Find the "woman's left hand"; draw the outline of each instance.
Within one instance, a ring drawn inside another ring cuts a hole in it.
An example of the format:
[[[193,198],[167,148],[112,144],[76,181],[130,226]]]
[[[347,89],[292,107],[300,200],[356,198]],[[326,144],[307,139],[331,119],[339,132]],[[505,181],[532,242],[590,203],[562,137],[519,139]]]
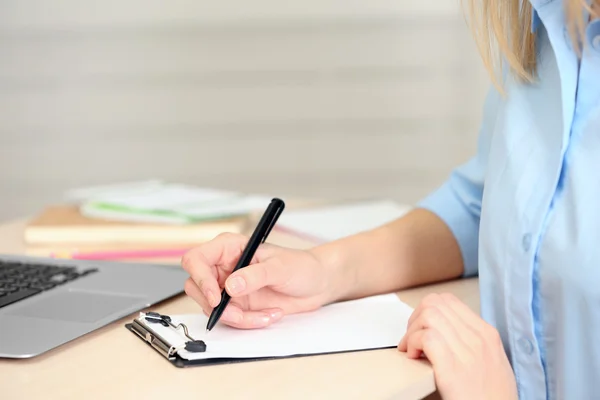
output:
[[[411,358],[418,358],[424,354],[433,366],[436,384],[440,395],[444,400],[497,399],[508,400],[518,398],[514,374],[507,358],[499,333],[454,296],[449,294],[427,296],[413,313],[409,320],[406,334],[397,347]]]

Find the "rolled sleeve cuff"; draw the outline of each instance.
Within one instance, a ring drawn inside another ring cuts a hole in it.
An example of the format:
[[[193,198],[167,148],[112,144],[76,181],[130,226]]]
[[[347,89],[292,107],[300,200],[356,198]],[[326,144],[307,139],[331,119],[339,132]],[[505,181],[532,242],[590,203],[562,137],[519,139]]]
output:
[[[463,277],[469,277],[477,275],[478,271],[478,249],[479,227],[479,217],[472,212],[468,208],[452,187],[450,180],[417,204],[418,208],[426,209],[434,213],[445,222],[453,234],[457,241],[462,255],[464,267]]]

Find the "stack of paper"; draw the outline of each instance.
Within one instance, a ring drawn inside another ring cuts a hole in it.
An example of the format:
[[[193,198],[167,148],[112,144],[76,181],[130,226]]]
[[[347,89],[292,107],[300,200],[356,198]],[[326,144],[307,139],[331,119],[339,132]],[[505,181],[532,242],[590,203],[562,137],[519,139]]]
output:
[[[32,254],[40,254],[58,252],[72,251],[75,245],[77,251],[93,251],[98,250],[98,246],[110,245],[110,250],[118,250],[139,249],[149,245],[168,245],[186,248],[210,240],[222,232],[241,233],[247,222],[245,217],[232,218],[207,221],[190,224],[173,224],[138,222],[91,218],[81,215],[77,206],[49,206],[27,223],[24,232],[24,239],[27,244],[37,246],[27,250]],[[87,246],[92,246],[86,250]]]
[[[66,193],[66,200],[71,204],[48,207],[28,222],[24,234],[25,243],[39,247],[33,251],[46,253],[48,245],[57,250],[76,245],[79,252],[81,245],[89,246],[110,245],[112,249],[128,249],[132,246],[167,244],[187,247],[210,240],[220,233],[225,232],[241,233],[248,220],[248,215],[256,210],[264,210],[272,198],[260,195],[248,195],[236,192],[149,180],[140,182],[123,183],[75,189]]]
[[[83,189],[79,189],[68,194],[69,199],[81,201],[80,209],[81,214],[87,217],[109,220],[171,224],[187,224],[242,216],[254,211],[264,209],[270,201],[270,197],[259,195],[248,195],[235,192],[209,188],[204,188],[180,184],[168,184],[157,181],[150,181],[126,185],[125,184]]]
[[[333,206],[292,210],[282,214],[276,226],[277,229],[289,232],[306,238],[315,242],[325,242],[335,240],[375,228],[392,221],[406,214],[412,207],[389,200],[383,199],[357,202]]]

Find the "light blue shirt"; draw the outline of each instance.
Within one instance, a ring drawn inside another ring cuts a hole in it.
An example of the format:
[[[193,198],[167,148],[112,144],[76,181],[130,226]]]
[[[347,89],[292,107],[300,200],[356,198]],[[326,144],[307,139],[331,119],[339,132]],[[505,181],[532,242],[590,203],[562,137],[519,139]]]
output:
[[[520,399],[600,399],[600,20],[592,21],[587,28],[586,45],[580,60],[572,46],[564,21],[563,0],[531,0],[535,10],[532,28],[538,36],[538,83],[529,86],[507,77],[505,84],[507,97],[503,98],[493,90],[488,95],[484,109],[477,154],[471,160],[457,168],[443,185],[419,205],[438,214],[449,226],[459,242],[465,265],[465,276],[479,275],[482,317],[498,329],[515,373]]]

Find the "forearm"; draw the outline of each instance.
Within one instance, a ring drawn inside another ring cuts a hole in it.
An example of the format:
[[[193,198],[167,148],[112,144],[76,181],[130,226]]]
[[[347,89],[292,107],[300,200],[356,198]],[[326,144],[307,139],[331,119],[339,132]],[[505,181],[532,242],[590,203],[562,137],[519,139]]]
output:
[[[452,279],[461,275],[463,271],[463,262],[458,244],[451,232],[443,221],[427,210],[415,209],[400,219],[373,230],[315,247],[312,251],[332,274],[332,300],[338,300],[355,298],[394,291],[409,287]]]

